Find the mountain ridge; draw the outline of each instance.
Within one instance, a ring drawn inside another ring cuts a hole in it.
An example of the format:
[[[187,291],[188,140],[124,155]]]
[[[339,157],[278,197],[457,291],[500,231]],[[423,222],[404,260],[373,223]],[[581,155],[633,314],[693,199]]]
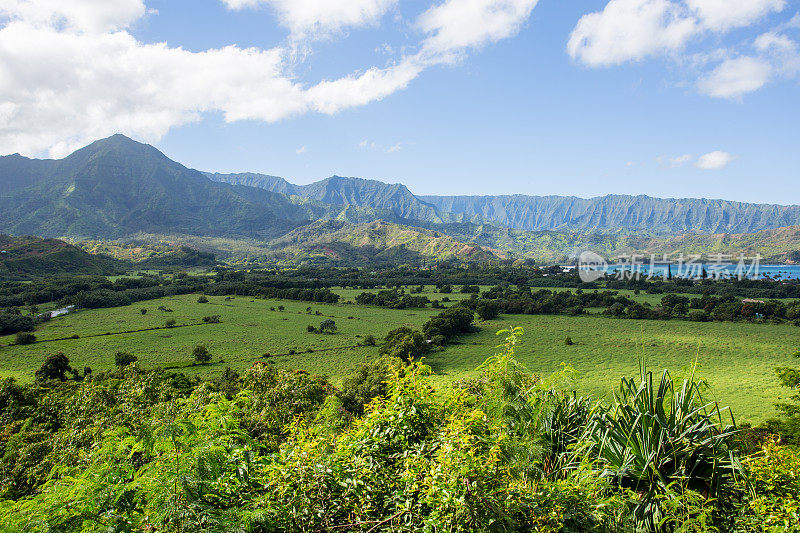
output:
[[[752,235],[756,232],[800,225],[800,206],[746,203],[712,199],[663,199],[646,196],[609,195],[587,199],[577,197],[513,195],[491,196],[416,196],[402,183],[389,184],[369,179],[335,176],[306,185],[295,185],[280,177],[253,173],[227,174],[204,173],[178,164],[154,147],[117,135],[94,142],[62,159],[30,159],[17,154],[0,157],[0,232],[83,239],[117,239],[136,234],[193,236],[261,242],[266,246],[291,244],[282,238],[288,234],[305,235],[310,243],[331,243],[325,232],[336,235],[341,246],[370,246],[347,237],[345,227],[364,235],[369,228],[355,226],[377,222],[402,225],[416,233],[418,252],[441,257],[442,248],[421,246],[420,241],[440,242],[428,232],[440,232],[459,242],[447,244],[454,249],[469,242],[483,249],[556,260],[570,257],[582,249],[612,250],[643,245],[648,238],[655,245],[684,234],[699,235],[696,239],[683,238],[685,243],[717,248],[719,239],[699,237],[723,234]],[[800,246],[800,234],[789,231],[762,237],[774,243],[788,259]],[[403,234],[399,229],[382,226],[375,238]],[[753,247],[752,237],[740,237],[734,241]],[[365,257],[369,254],[343,249],[349,255]],[[413,254],[398,253],[395,258],[413,258]]]

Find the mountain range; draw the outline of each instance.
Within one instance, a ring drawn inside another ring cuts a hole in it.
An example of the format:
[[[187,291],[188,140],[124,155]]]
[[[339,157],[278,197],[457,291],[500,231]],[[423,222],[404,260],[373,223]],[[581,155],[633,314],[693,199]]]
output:
[[[478,261],[501,255],[527,256],[543,260],[560,260],[587,248],[609,251],[648,248],[683,237],[682,242],[708,248],[721,241],[711,235],[749,234],[800,225],[800,206],[765,205],[701,199],[662,199],[643,196],[612,195],[589,199],[553,196],[417,196],[402,184],[389,184],[369,179],[335,176],[307,185],[295,185],[279,177],[255,173],[213,174],[190,169],[168,158],[154,147],[117,135],[95,142],[60,160],[37,160],[15,155],[0,157],[0,232],[78,239],[120,239],[136,235],[191,237],[192,243],[244,241],[270,256],[284,260],[324,259],[348,263],[377,259],[398,262],[428,257]],[[800,249],[796,232],[779,231],[764,238],[779,241],[781,254]],[[759,243],[759,238],[738,237],[735,242]]]
[[[239,174],[205,174],[216,182],[257,187],[274,192],[306,198],[333,205],[349,205],[390,211],[402,220],[431,223],[473,222],[490,224],[529,231],[642,231],[654,234],[697,233],[748,233],[800,224],[800,205],[753,204],[714,199],[663,199],[646,196],[610,195],[587,199],[570,196],[533,196],[525,195],[481,196],[416,196],[402,184],[388,184],[374,180],[335,176],[307,185],[295,185],[279,177],[251,173]]]

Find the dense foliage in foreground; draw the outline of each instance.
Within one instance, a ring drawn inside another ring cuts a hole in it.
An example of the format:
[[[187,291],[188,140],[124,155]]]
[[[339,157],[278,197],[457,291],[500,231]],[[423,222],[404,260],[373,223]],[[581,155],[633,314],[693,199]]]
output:
[[[761,452],[743,459],[733,426],[725,424],[717,406],[703,402],[700,385],[689,378],[674,382],[666,372],[658,379],[644,369],[638,379],[624,380],[615,399],[606,405],[561,391],[572,373],[568,366],[544,381],[523,371],[512,357],[519,330],[511,331],[501,352],[484,363],[480,379],[460,383],[446,396],[434,395],[422,363],[376,362],[360,370],[338,391],[324,379],[299,372],[287,373],[259,364],[241,376],[229,370],[215,380],[203,382],[160,371],[145,371],[132,364],[112,373],[92,375],[80,382],[40,379],[35,386],[21,386],[7,379],[0,390],[0,492],[0,532],[194,531],[715,531],[796,531],[800,490],[800,454],[769,439]]]

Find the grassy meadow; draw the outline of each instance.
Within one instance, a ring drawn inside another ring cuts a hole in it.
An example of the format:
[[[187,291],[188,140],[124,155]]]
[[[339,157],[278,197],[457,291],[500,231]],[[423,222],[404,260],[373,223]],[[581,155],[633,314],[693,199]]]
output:
[[[84,310],[51,320],[36,331],[38,343],[26,346],[12,346],[13,337],[0,337],[0,377],[14,377],[26,383],[48,355],[63,351],[77,368],[88,366],[97,371],[112,368],[116,351],[133,352],[144,366],[185,367],[183,371],[208,377],[219,374],[226,365],[243,370],[257,361],[268,361],[278,367],[328,375],[338,384],[356,365],[378,355],[378,347],[358,346],[366,335],[374,335],[379,342],[388,331],[402,325],[418,328],[439,310],[431,309],[393,310],[344,304],[334,305],[278,300],[256,300],[246,297],[209,297],[209,303],[197,303],[197,294],[164,298],[111,309]],[[632,321],[593,316],[570,317],[513,315],[478,324],[481,332],[460,338],[457,343],[428,356],[439,386],[449,386],[453,381],[476,375],[475,369],[493,352],[498,340],[494,332],[510,325],[521,326],[527,331],[516,356],[530,370],[544,377],[560,368],[561,362],[571,364],[577,372],[575,387],[581,392],[603,396],[610,393],[623,375],[636,375],[639,355],[644,355],[653,370],[666,368],[679,377],[697,357],[698,375],[711,383],[710,396],[731,407],[738,421],[758,422],[774,414],[773,403],[789,392],[780,388],[773,368],[792,364],[791,354],[800,347],[800,330],[792,325],[737,323],[698,323],[682,321]],[[190,366],[195,345],[205,344],[213,356],[213,365]],[[334,335],[307,333],[307,325],[318,326],[325,317],[334,319],[339,331]],[[456,301],[468,295],[423,293],[433,300],[447,296]],[[344,301],[352,300],[361,290],[339,289]],[[203,316],[220,315],[220,324],[204,324]],[[163,328],[168,319],[174,319],[179,327]],[[638,295],[646,302],[660,295]],[[565,337],[570,336],[575,345],[565,345]],[[172,312],[158,311],[159,306],[170,308]]]

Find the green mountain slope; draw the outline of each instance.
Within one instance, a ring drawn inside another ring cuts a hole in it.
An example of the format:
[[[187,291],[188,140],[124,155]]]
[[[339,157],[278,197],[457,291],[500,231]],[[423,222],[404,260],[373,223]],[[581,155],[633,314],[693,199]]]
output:
[[[461,220],[466,217],[442,213],[434,206],[422,201],[401,184],[389,184],[378,181],[351,177],[334,176],[308,185],[294,185],[279,177],[251,173],[233,174],[217,174],[205,173],[209,178],[218,182],[257,187],[274,192],[304,198],[332,206],[351,206],[380,212],[380,218],[399,222],[406,221],[421,221],[431,223],[441,223]],[[348,220],[352,222],[361,222],[354,220]]]
[[[758,204],[702,199],[663,199],[644,196],[611,195],[588,199],[574,197],[513,195],[505,196],[422,196],[411,193],[405,186],[364,179],[335,176],[307,185],[294,185],[282,178],[259,174],[206,174],[216,181],[253,186],[276,192],[307,198],[331,205],[348,205],[391,212],[397,222],[448,223],[464,222],[483,223],[531,231],[570,231],[593,232],[644,231],[651,233],[669,234],[682,233],[748,233],[800,224],[800,206]]]
[[[349,264],[399,263],[416,264],[441,260],[467,262],[479,262],[499,259],[494,252],[476,245],[464,243],[438,231],[393,224],[381,220],[363,224],[350,224],[339,221],[321,221],[297,229],[269,243],[270,256],[277,260],[297,262],[304,261]]]
[[[764,230],[754,233],[728,234],[701,234],[657,235],[641,232],[551,231],[527,231],[489,225],[465,224],[437,225],[439,230],[458,239],[499,250],[510,257],[530,257],[542,262],[569,262],[583,251],[593,251],[611,259],[636,253],[645,256],[667,254],[701,254],[707,258],[712,254],[744,254],[750,257],[759,253],[766,262],[800,263],[800,226]]]
[[[104,255],[93,255],[63,241],[54,239],[43,239],[35,237],[11,237],[7,235],[0,235],[0,278],[21,278],[67,274],[85,274],[108,275],[123,273],[126,264]]]
[[[0,230],[11,233],[94,238],[115,238],[141,231],[153,233],[174,232],[208,235],[236,235],[268,239],[284,233],[308,221],[313,216],[307,209],[292,202],[285,196],[257,188],[213,182],[200,173],[172,161],[151,146],[138,143],[119,134],[92,144],[60,160],[40,161],[14,156],[0,158]]]
[[[611,195],[588,199],[572,197],[511,195],[507,196],[420,196],[422,200],[435,206],[441,211],[483,218],[495,224],[531,231],[555,230],[602,231],[642,231],[662,233],[748,233],[800,224],[800,206],[787,206],[763,204],[751,204],[721,200],[697,199],[664,199],[642,196]]]

